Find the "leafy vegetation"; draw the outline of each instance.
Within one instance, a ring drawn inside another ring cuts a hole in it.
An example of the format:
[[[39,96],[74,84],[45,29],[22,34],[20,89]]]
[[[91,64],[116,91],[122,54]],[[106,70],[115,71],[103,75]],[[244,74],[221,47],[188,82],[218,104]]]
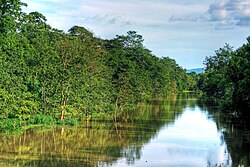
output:
[[[249,117],[248,111],[250,107],[250,96],[249,92],[250,88],[250,36],[247,40],[247,44],[245,44],[236,50],[233,50],[233,48],[227,44],[222,48],[219,49],[214,56],[206,58],[205,64],[206,66],[205,73],[201,74],[200,79],[198,83],[200,89],[205,92],[208,97],[218,100],[223,107],[233,112],[234,116],[244,118],[246,121]]]
[[[22,7],[27,5],[18,0],[7,0],[0,2],[0,113],[0,133],[8,130],[17,129],[29,124],[48,124],[68,120],[69,124],[76,124],[78,119],[90,115],[108,115],[119,112],[125,109],[130,109],[138,103],[154,97],[164,96],[184,90],[188,90],[194,86],[193,78],[192,74],[186,74],[186,71],[177,65],[175,61],[167,57],[159,58],[152,54],[143,44],[143,37],[134,31],[130,31],[125,35],[118,35],[113,39],[109,40],[105,40],[95,37],[93,33],[83,27],[78,26],[74,26],[66,33],[60,30],[55,29],[46,23],[46,17],[37,12],[25,13],[22,11]]]

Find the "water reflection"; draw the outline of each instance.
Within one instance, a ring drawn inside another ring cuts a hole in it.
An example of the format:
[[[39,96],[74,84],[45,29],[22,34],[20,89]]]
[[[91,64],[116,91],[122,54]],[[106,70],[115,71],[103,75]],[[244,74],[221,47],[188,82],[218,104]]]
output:
[[[192,167],[211,166],[231,166],[232,162],[225,143],[223,135],[221,131],[217,131],[217,126],[213,119],[208,119],[208,113],[201,111],[199,107],[186,107],[180,117],[178,117],[172,125],[165,125],[163,129],[159,133],[156,138],[152,139],[149,144],[148,144],[143,147],[143,154],[140,160],[135,162],[134,166],[188,166]],[[123,159],[122,159],[117,162],[115,166],[127,166]]]
[[[28,131],[19,136],[6,136],[0,135],[0,166],[80,166],[151,166],[217,166],[232,166],[235,161],[236,154],[233,153],[239,144],[235,145],[229,142],[233,133],[228,132],[222,121],[217,120],[218,115],[214,114],[209,114],[210,112],[206,105],[197,102],[196,96],[185,94],[180,96],[174,96],[166,100],[161,99],[139,105],[137,110],[124,113],[117,119],[118,121],[114,124],[112,120],[95,120],[84,122],[81,126],[72,128],[66,127],[62,127],[51,130],[45,130],[41,131],[33,130]],[[247,146],[243,144],[238,147]],[[226,143],[229,143],[229,147]]]
[[[198,105],[204,110],[206,110],[217,118],[216,122],[217,124],[217,128],[223,130],[224,138],[224,139],[227,144],[227,148],[232,160],[232,166],[236,167],[249,166],[250,166],[250,127],[243,123],[244,122],[248,122],[249,124],[249,120],[244,120],[244,118],[236,118],[232,116],[234,115],[228,114],[224,114],[225,111],[221,112],[218,108],[214,107],[210,107],[213,105],[209,105],[206,103],[199,102]]]

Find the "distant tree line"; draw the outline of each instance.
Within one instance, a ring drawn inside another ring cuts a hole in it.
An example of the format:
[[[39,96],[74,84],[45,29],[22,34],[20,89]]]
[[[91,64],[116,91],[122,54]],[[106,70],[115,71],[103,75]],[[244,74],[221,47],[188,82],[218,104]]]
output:
[[[125,35],[117,35],[114,39],[106,40],[95,37],[93,33],[83,27],[78,26],[74,26],[66,33],[60,30],[53,28],[47,24],[45,16],[38,12],[24,13],[21,8],[27,5],[18,0],[6,0],[0,2],[0,130],[7,126],[13,125],[13,129],[25,122],[33,124],[49,122],[53,120],[60,120],[71,119],[88,115],[101,114],[109,114],[113,112],[131,108],[133,105],[151,98],[165,96],[180,91],[193,89],[196,84],[194,74],[186,74],[186,70],[180,67],[174,60],[167,57],[159,58],[152,54],[143,44],[143,37],[134,31],[130,31]]]
[[[250,98],[250,37],[247,38],[247,43],[235,50],[227,44],[224,47],[217,50],[215,56],[207,57],[205,61],[205,73],[202,73],[198,82],[199,87],[210,99],[214,99],[220,103],[223,107],[225,109],[229,111],[233,111],[235,116],[249,118]]]

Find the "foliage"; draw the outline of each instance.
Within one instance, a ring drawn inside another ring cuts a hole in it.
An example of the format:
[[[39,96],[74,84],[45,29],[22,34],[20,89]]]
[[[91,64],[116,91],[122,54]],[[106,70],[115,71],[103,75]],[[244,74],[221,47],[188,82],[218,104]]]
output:
[[[20,123],[24,122],[27,124],[50,124],[59,120],[63,122],[65,119],[72,124],[77,124],[77,119],[88,115],[109,114],[115,111],[118,112],[125,109],[131,109],[138,103],[155,97],[164,96],[181,91],[186,89],[190,89],[194,86],[191,75],[186,74],[186,71],[177,65],[175,61],[167,57],[163,58],[159,58],[152,54],[143,44],[144,38],[135,31],[130,31],[125,35],[118,35],[113,39],[109,40],[105,40],[95,37],[93,33],[83,27],[77,26],[73,26],[68,33],[53,28],[46,23],[46,17],[37,12],[26,13],[22,12],[22,7],[27,5],[18,0],[7,0],[0,2],[0,115],[0,121],[18,119]]]
[[[250,96],[249,92],[250,88],[250,38],[248,38],[248,43],[235,50],[227,44],[222,48],[217,51],[215,56],[210,57],[206,58],[205,64],[206,66],[205,72],[200,79],[199,84],[201,89],[211,98],[218,99],[223,106],[228,108],[234,111],[236,115],[239,114],[245,117],[249,115],[247,111],[250,107]]]

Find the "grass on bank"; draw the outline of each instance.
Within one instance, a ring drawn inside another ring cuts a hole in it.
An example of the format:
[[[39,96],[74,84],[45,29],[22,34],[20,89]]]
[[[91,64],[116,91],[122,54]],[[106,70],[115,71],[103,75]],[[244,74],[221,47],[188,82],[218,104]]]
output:
[[[51,116],[43,115],[37,115],[33,117],[32,117],[27,120],[21,120],[17,118],[13,118],[0,120],[0,133],[7,134],[15,134],[22,133],[24,130],[36,128],[38,129],[46,127],[47,128],[52,128],[56,126],[57,125],[69,125],[73,126],[78,124],[79,122],[80,121],[76,118],[65,119],[62,121],[56,119]]]
[[[82,122],[86,121],[87,116],[86,118],[85,116],[81,117],[75,117],[69,116],[64,118],[66,119],[60,121],[57,116],[56,118],[50,115],[45,115],[37,114],[39,115],[32,116],[28,119],[27,120],[23,120],[16,118],[0,119],[0,134],[11,134],[9,135],[15,134],[19,134],[29,129],[39,129],[37,130],[44,129],[49,129],[54,128],[57,126],[74,126],[78,125]],[[88,116],[88,120],[104,120],[102,119],[109,120],[113,120],[114,115],[115,117],[115,112],[109,113],[92,113]]]

